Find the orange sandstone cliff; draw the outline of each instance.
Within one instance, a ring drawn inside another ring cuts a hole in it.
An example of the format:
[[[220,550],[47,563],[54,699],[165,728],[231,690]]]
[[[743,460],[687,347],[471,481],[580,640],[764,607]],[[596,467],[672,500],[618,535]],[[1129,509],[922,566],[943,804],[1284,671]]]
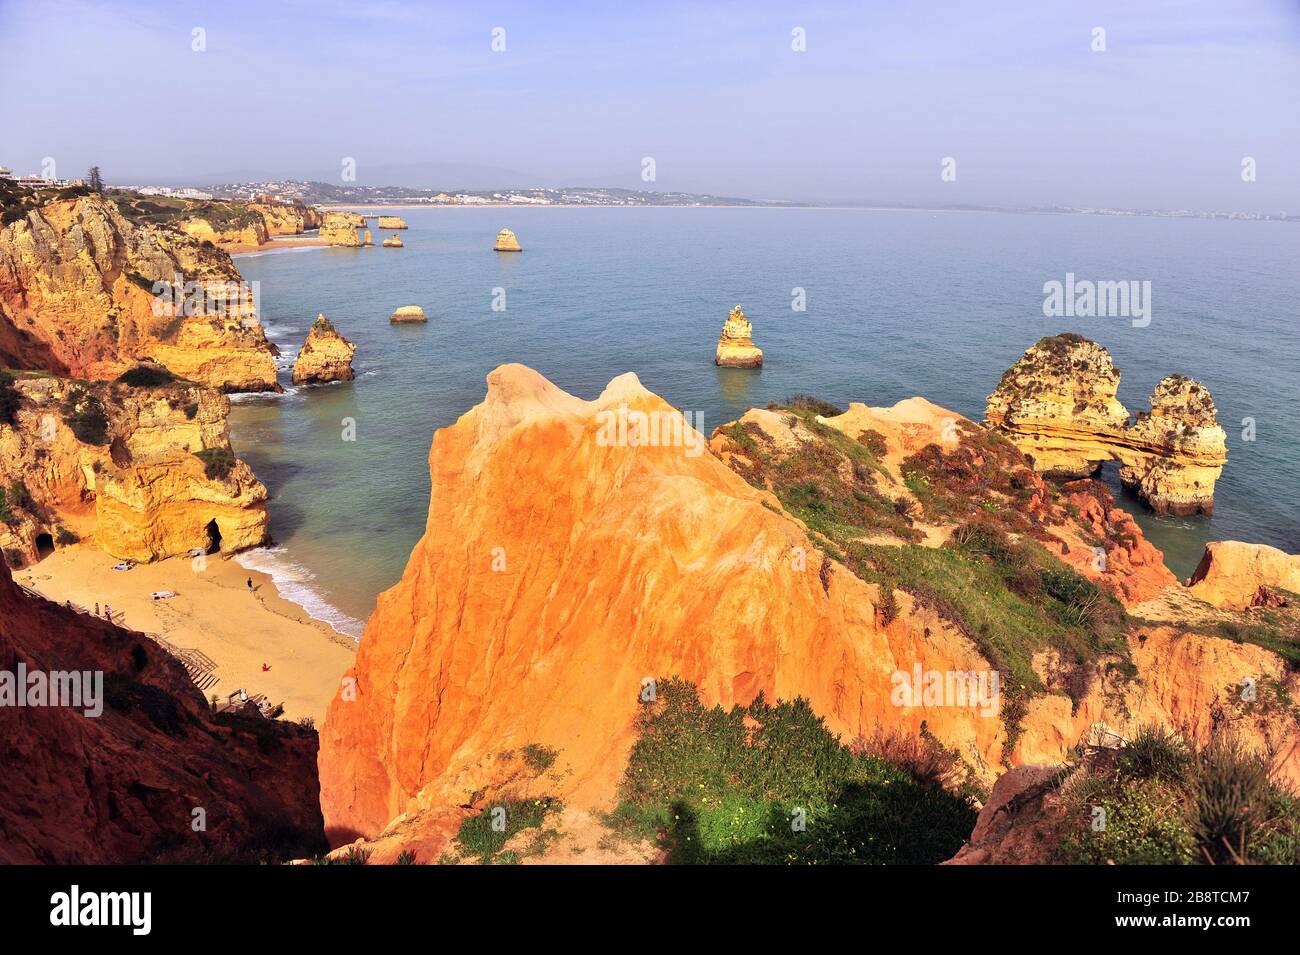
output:
[[[435,436],[430,455],[432,491],[427,526],[398,584],[380,596],[355,660],[329,710],[321,738],[321,805],[332,844],[396,833],[434,854],[477,800],[509,782],[508,752],[532,743],[558,750],[553,794],[578,807],[609,807],[623,773],[646,680],[676,675],[698,684],[706,703],[749,703],[761,690],[770,698],[806,697],[832,730],[850,740],[884,729],[933,734],[986,783],[1009,764],[1064,761],[1073,745],[1099,725],[1125,731],[1145,721],[1209,732],[1212,710],[1245,673],[1290,680],[1278,658],[1262,648],[1159,627],[1136,628],[1121,637],[1138,679],[1127,681],[1117,656],[1083,687],[1071,679],[1073,662],[1046,648],[1033,656],[1034,695],[1018,695],[1018,714],[952,705],[895,705],[899,672],[971,672],[992,670],[974,634],[953,623],[940,604],[871,578],[859,561],[792,516],[762,483],[762,467],[784,467],[782,453],[806,447],[865,501],[878,501],[900,538],[884,547],[939,546],[944,515],[922,502],[887,503],[889,487],[870,487],[854,461],[824,424],[774,413],[769,436],[714,437],[714,448],[632,375],[619,376],[592,402],[569,395],[524,366],[506,365],[489,374],[486,400]],[[930,455],[942,453],[902,425],[944,429],[952,414],[915,407],[898,428],[880,436],[861,435],[888,482],[908,440]],[[1252,724],[1257,742],[1269,742],[1295,769],[1293,720]],[[955,447],[971,467],[1005,467],[986,458],[1003,446],[971,438]],[[1034,500],[1033,472],[1022,459],[1012,494]],[[975,437],[985,432],[967,421],[960,430]]]

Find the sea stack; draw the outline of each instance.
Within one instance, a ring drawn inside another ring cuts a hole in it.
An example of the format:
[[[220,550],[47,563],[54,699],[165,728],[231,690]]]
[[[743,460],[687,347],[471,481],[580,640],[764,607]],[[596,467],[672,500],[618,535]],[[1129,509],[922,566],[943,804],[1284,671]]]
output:
[[[752,342],[752,326],[743,312],[741,305],[737,304],[731,310],[724,324],[716,349],[715,364],[721,367],[746,368],[760,368],[763,363],[763,352]]]
[[[351,365],[357,346],[341,335],[322,312],[314,322],[293,366],[292,380],[295,385],[328,383],[353,380],[354,374]]]
[[[408,228],[406,221],[401,216],[388,216],[380,215],[377,220],[377,227],[382,230],[404,230]]]
[[[393,235],[383,240],[382,245],[387,248],[400,248],[404,247],[404,244],[400,237]]]
[[[503,228],[498,234],[494,250],[500,252],[520,252],[522,249],[514,232],[508,228]]]
[[[1040,339],[1005,374],[986,405],[986,423],[1011,439],[1030,460],[1036,470],[1052,477],[1071,479],[1092,476],[1106,461],[1120,461],[1120,480],[1133,489],[1159,514],[1186,515],[1212,512],[1214,486],[1227,459],[1226,436],[1217,421],[1215,404],[1207,388],[1180,374],[1161,379],[1152,394],[1150,411],[1140,411],[1131,425],[1129,412],[1116,397],[1120,377],[1106,348],[1071,332]]]
[[[389,319],[391,324],[419,323],[423,323],[427,322],[427,318],[421,306],[415,305],[401,306],[393,312]]]
[[[373,246],[373,241],[371,232],[368,228],[364,231],[363,246]]]

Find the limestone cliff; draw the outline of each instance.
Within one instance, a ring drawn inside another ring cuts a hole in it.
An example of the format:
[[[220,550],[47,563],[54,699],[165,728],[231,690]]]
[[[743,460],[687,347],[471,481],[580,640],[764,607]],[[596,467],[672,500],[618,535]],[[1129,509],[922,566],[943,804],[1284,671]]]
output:
[[[315,762],[317,746],[316,732],[294,724],[241,716],[214,716],[178,660],[142,635],[20,592],[0,561],[0,666],[14,673],[20,664],[30,673],[99,671],[102,675],[102,712],[92,717],[76,706],[0,706],[0,765],[14,769],[0,774],[0,862],[7,864],[80,864],[274,862],[320,853],[324,847]],[[193,825],[201,808],[203,827]]]
[[[183,232],[195,239],[221,245],[244,247],[256,247],[266,243],[270,234],[264,219],[260,214],[251,214],[237,221],[229,222],[214,221],[213,218],[200,214],[182,220],[178,225]]]
[[[48,548],[76,538],[88,539],[115,557],[145,561],[201,551],[228,553],[263,543],[267,536],[266,490],[230,447],[227,425],[229,399],[215,391],[181,382],[153,387],[84,384],[40,376],[15,383],[22,400],[12,425],[0,424],[0,484],[9,489],[21,483],[30,500],[19,508],[10,507],[10,520],[0,525],[0,542],[8,558],[30,563]]]
[[[763,350],[755,346],[753,337],[754,329],[738,304],[727,316],[727,320],[722,323],[722,334],[718,336],[718,348],[713,358],[713,363],[724,368],[760,368],[763,364]]]
[[[770,412],[767,438],[752,430],[716,436],[713,454],[679,414],[628,374],[616,379],[592,402],[570,396],[527,368],[510,364],[490,373],[486,400],[435,436],[429,460],[432,489],[427,525],[398,585],[381,595],[321,736],[322,807],[333,844],[376,835],[390,826],[434,854],[469,806],[510,782],[504,753],[531,744],[559,751],[551,793],[578,807],[608,807],[624,770],[646,681],[670,674],[695,682],[708,704],[803,696],[845,740],[870,736],[877,728],[932,735],[960,755],[978,779],[992,781],[1002,764],[1064,760],[1072,747],[1096,723],[1126,729],[1143,721],[1210,725],[1209,704],[1222,696],[1227,673],[1283,674],[1279,658],[1258,647],[1167,631],[1099,629],[1109,643],[1093,679],[1071,677],[1075,661],[1046,650],[1034,653],[1034,669],[998,664],[1041,687],[1031,695],[1009,686],[1007,709],[896,702],[898,673],[991,671],[984,647],[996,650],[1005,635],[958,622],[952,607],[919,589],[895,585],[886,562],[926,536],[908,510],[935,520],[959,506],[964,523],[993,512],[1031,533],[1036,521],[1011,506],[1041,496],[1040,509],[1058,516],[1070,511],[1023,462],[1005,474],[1009,443],[968,423],[941,466],[978,490],[948,495],[939,470],[923,471],[916,458],[946,454],[930,443],[906,459],[907,479],[923,496],[897,505],[871,484],[893,439],[852,439],[799,413]],[[1038,551],[986,526],[965,536],[959,550],[935,548],[936,565],[984,573],[1020,552],[1042,562],[1048,587],[1082,596],[1089,590]],[[825,535],[859,505],[904,537],[862,552],[854,531],[841,542]],[[784,501],[818,501],[819,530],[788,513]],[[1016,572],[1013,591],[1035,601],[1043,582]],[[790,481],[766,490],[758,459]],[[1046,646],[1072,625],[1043,618]],[[982,497],[983,473],[1002,474],[995,493]],[[1077,604],[1084,615],[1100,609],[1089,596]],[[1140,679],[1124,678],[1129,658]]]
[[[141,359],[154,359],[191,380],[227,391],[276,390],[275,351],[257,320],[254,300],[228,255],[189,236],[172,225],[134,221],[123,214],[115,200],[94,194],[47,202],[0,230],[0,365],[90,379],[112,379]]]
[[[409,228],[404,218],[400,216],[384,215],[379,215],[377,222],[377,227],[382,230],[403,230]]]
[[[319,235],[321,239],[334,246],[353,247],[360,247],[363,243],[356,230],[365,224],[365,220],[353,213],[336,211],[325,211],[322,216]]]
[[[269,202],[253,202],[247,207],[261,216],[266,233],[270,236],[297,235],[311,229],[319,228],[321,223],[321,213],[314,207],[289,203]]]
[[[1170,376],[1157,384],[1149,411],[1140,413],[1131,425],[1128,412],[1116,397],[1120,377],[1106,349],[1075,334],[1063,334],[1043,339],[1029,349],[1004,375],[996,391],[988,399],[985,421],[1011,438],[1041,472],[1058,477],[1090,477],[1105,461],[1116,460],[1121,463],[1120,477],[1159,513],[1188,514],[1212,512],[1214,486],[1226,461],[1226,436],[1217,422],[1214,403],[1206,387],[1184,376]]]
[[[356,345],[341,335],[322,312],[313,324],[293,367],[292,380],[294,384],[314,384],[353,380],[354,376],[351,363],[356,351]]]

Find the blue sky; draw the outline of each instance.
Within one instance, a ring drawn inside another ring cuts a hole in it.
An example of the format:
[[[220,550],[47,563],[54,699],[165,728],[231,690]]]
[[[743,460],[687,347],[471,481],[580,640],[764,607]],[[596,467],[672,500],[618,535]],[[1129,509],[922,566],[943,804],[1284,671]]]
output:
[[[205,3],[0,1],[0,162],[26,173],[54,156],[61,176],[77,175],[95,161],[111,183],[277,177],[338,179],[343,157],[355,157],[358,181],[435,186],[604,184],[639,187],[642,157],[656,159],[656,188],[813,200],[1099,205],[1300,212],[1300,0],[1194,0],[793,3],[585,4],[433,4],[323,0]],[[1242,183],[1241,160],[1256,159],[1257,182]],[[956,158],[956,181],[940,180],[942,158]],[[807,52],[790,49],[794,27],[806,30]],[[505,28],[506,51],[491,50],[492,28]],[[1106,29],[1106,52],[1089,49],[1097,26]],[[192,50],[193,29],[205,30],[206,51]]]

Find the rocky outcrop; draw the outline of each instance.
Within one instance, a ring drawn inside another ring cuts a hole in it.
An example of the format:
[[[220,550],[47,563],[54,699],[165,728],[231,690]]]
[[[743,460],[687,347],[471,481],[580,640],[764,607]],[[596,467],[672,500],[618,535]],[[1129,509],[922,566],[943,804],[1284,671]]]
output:
[[[422,307],[417,305],[409,305],[398,307],[390,316],[390,323],[394,324],[417,323],[423,323],[427,322],[427,318]]]
[[[39,557],[42,534],[50,547],[80,536],[119,558],[146,561],[200,551],[229,553],[264,543],[267,537],[266,489],[231,449],[227,424],[230,400],[216,391],[182,383],[147,388],[83,384],[52,378],[32,378],[16,382],[22,400],[13,425],[0,425],[0,483],[9,488],[21,481],[32,501],[14,510],[12,523],[0,525],[0,544],[27,563]]]
[[[403,230],[409,228],[403,217],[399,216],[391,216],[379,215],[377,221],[377,227],[382,230]]]
[[[334,211],[324,211],[322,218],[319,235],[322,240],[331,246],[359,247],[363,244],[356,230],[365,225],[365,220],[353,213]]]
[[[319,228],[321,223],[321,213],[314,207],[289,203],[269,202],[255,202],[248,205],[249,209],[257,213],[262,217],[266,232],[269,236],[298,235],[311,229]]]
[[[1227,459],[1226,436],[1217,422],[1215,406],[1206,387],[1180,375],[1166,377],[1155,387],[1149,411],[1139,413],[1131,425],[1128,412],[1116,397],[1120,377],[1106,349],[1078,335],[1064,334],[1042,339],[1005,373],[996,391],[987,399],[986,422],[1011,438],[1032,461],[1036,469],[1051,476],[1075,478],[1093,475],[1105,461],[1119,460],[1121,481],[1134,488],[1156,512],[1182,515],[1212,512],[1214,486]]]
[[[141,359],[154,359],[193,381],[227,391],[276,390],[275,350],[259,325],[252,295],[226,253],[193,238],[171,225],[134,221],[123,214],[114,200],[95,194],[48,202],[0,230],[0,365],[89,379],[112,379]]]
[[[296,724],[239,716],[215,716],[178,661],[145,636],[20,592],[0,561],[0,669],[46,675],[53,671],[101,674],[100,712],[89,716],[85,705],[0,706],[0,764],[16,770],[0,774],[0,862],[7,864],[113,864],[173,862],[276,862],[316,854],[324,849],[316,770],[316,732]]]
[[[363,230],[362,243],[363,246],[373,246],[373,239],[370,229]]]
[[[494,247],[494,250],[500,252],[516,252],[523,251],[514,232],[508,228],[504,228],[498,233]]]
[[[960,755],[978,778],[991,783],[1001,763],[1059,762],[1097,722],[1123,729],[1150,720],[1208,728],[1211,704],[1247,672],[1285,678],[1281,660],[1260,648],[1170,631],[1144,631],[1129,638],[1139,680],[1126,683],[1118,665],[1073,700],[1049,659],[1041,663],[1047,691],[1026,701],[1013,739],[1000,711],[949,705],[896,705],[897,673],[990,671],[972,639],[927,601],[901,589],[886,593],[842,564],[771,495],[722,463],[669,405],[624,374],[590,402],[568,395],[528,368],[509,364],[490,373],[486,400],[435,436],[429,459],[432,489],[427,525],[398,584],[380,596],[341,694],[331,704],[321,739],[322,806],[333,845],[393,830],[445,841],[470,804],[508,783],[503,752],[531,744],[559,751],[552,794],[579,808],[608,808],[626,763],[647,681],[670,674],[697,683],[706,705],[805,697],[831,730],[849,740],[883,729],[918,735],[924,729]]]
[[[198,240],[226,246],[237,246],[243,248],[256,247],[266,243],[270,234],[263,216],[253,211],[246,216],[224,222],[202,215],[198,215],[184,219],[179,224],[180,229],[188,235]]]
[[[322,312],[313,324],[303,347],[296,358],[291,378],[294,384],[316,384],[353,380],[354,376],[351,363],[356,351],[356,345],[341,335]]]
[[[747,368],[761,367],[763,362],[763,353],[752,342],[752,325],[746,318],[739,304],[733,307],[724,323],[715,354],[715,364],[722,367]]]
[[[387,248],[402,248],[404,244],[400,237],[394,235],[383,240],[382,245]]]
[[[1300,555],[1292,555],[1270,546],[1232,541],[1208,542],[1201,561],[1188,582],[1192,595],[1217,607],[1235,610],[1286,605],[1300,592]]]

